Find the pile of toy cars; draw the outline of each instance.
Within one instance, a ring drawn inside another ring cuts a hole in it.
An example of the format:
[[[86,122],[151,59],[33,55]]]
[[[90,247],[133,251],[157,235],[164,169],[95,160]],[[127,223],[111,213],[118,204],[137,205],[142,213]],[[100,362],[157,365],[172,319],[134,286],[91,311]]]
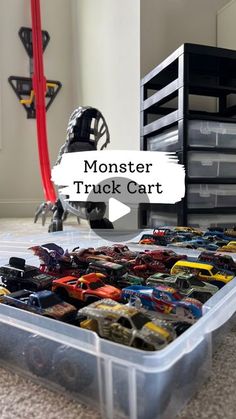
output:
[[[236,252],[236,227],[232,229],[214,228],[209,228],[208,230],[204,231],[190,227],[160,227],[154,229],[152,233],[148,234],[148,233],[143,234],[138,244],[151,245],[157,245],[171,247],[176,247],[211,251],[232,252],[232,253]]]
[[[194,259],[184,254],[178,254],[167,247],[150,250],[131,251],[127,245],[119,244],[94,248],[82,248],[78,246],[69,251],[53,243],[48,243],[41,246],[34,246],[30,248],[39,259],[39,267],[27,265],[23,258],[11,257],[8,264],[0,267],[0,274],[2,285],[0,291],[0,302],[11,306],[53,319],[70,323],[75,326],[94,331],[101,337],[122,344],[149,351],[162,349],[187,329],[202,316],[202,305],[217,292],[220,288],[233,279],[236,273],[236,264],[231,256],[221,254],[217,252],[204,251]],[[166,241],[166,246],[176,244],[180,238],[185,238],[187,244],[210,237],[215,239],[216,231],[201,232],[195,229],[179,227],[154,230],[153,237]],[[218,231],[218,241],[226,241],[225,247],[230,246],[230,240],[224,240],[229,232]]]

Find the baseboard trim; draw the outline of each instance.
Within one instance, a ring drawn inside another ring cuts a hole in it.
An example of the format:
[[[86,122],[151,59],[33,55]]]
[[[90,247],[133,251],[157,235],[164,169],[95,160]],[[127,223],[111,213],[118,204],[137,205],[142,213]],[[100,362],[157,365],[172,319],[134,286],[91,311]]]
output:
[[[43,200],[42,198],[38,198],[33,199],[0,199],[0,217],[3,218],[27,217],[33,217],[37,207],[38,207]]]

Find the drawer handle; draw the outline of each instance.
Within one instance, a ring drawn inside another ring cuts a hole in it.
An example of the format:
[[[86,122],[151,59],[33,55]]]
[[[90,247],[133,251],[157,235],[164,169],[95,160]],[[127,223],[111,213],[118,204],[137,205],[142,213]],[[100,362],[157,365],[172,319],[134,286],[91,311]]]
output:
[[[203,165],[201,166],[212,166],[213,165],[213,161],[211,160],[212,161],[208,160],[207,161],[203,161],[201,164]]]

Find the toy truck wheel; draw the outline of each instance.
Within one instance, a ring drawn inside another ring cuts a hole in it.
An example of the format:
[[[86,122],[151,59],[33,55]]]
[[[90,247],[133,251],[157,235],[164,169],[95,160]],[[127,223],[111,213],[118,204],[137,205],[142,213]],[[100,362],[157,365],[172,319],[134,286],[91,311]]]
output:
[[[174,326],[177,336],[179,336],[187,330],[191,325],[191,323],[183,322],[178,322],[175,326],[175,328]]]
[[[136,391],[138,403],[137,414],[137,419],[153,419],[161,416],[166,411],[171,399],[171,380],[169,378],[160,381],[156,379],[155,374],[151,375],[148,377],[137,377],[136,386]],[[125,415],[125,417],[129,417],[132,415],[131,411],[132,407],[129,402],[129,389],[128,376],[124,373],[117,371],[114,378],[114,385],[115,403]]]
[[[192,298],[194,298],[198,300],[204,304],[207,300],[208,300],[213,296],[209,293],[205,292],[206,293],[201,293],[195,292],[194,294],[193,292]]]
[[[136,348],[149,351],[154,351],[155,349],[153,345],[147,343],[141,339],[140,338],[136,338],[136,340],[135,338],[132,345],[135,349]]]
[[[114,227],[113,225],[108,219],[104,218],[100,220],[90,220],[90,227],[93,229],[114,229]]]
[[[192,385],[196,389],[203,380],[209,376],[209,364],[211,357],[211,344],[206,340],[203,341],[189,353],[185,354],[182,359],[177,362],[175,373],[175,377],[178,377],[174,381],[175,387],[174,394],[176,391],[176,397],[179,398],[183,391],[184,390],[186,397],[192,395],[193,390]]]
[[[82,352],[63,346],[63,347],[58,348],[54,355],[53,360],[53,367],[57,380],[62,386],[71,391],[75,391],[77,392],[85,388],[90,385],[93,380],[94,373],[93,362],[90,356]]]
[[[24,355],[26,363],[30,371],[34,374],[40,376],[44,376],[48,375],[52,368],[53,345],[45,339],[41,338],[37,336],[31,336],[26,343],[24,350]]]
[[[75,325],[80,327],[80,324],[87,319],[87,317],[81,314],[77,314],[77,315],[73,323]]]
[[[67,292],[64,288],[57,288],[55,291],[58,296],[64,301],[67,301],[69,297],[69,296]]]
[[[95,297],[88,297],[85,302],[87,306],[88,305],[91,304],[99,300],[99,298]]]
[[[125,295],[123,298],[123,300],[125,304],[129,304],[131,306],[135,306],[136,308],[137,300],[139,300],[141,302],[140,298],[139,298],[135,296],[129,295]]]
[[[10,358],[13,354],[13,356],[22,350],[21,340],[22,338],[22,334],[20,330],[18,329],[2,323],[0,325],[0,355],[1,359],[6,359]]]
[[[54,232],[63,231],[63,223],[61,219],[55,219],[57,220],[53,220],[49,226],[48,231],[50,233]]]

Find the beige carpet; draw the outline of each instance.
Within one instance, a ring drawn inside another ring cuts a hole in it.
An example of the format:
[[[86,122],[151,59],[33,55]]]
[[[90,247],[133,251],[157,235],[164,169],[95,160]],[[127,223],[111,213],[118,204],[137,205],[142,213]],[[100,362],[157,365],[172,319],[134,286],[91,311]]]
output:
[[[95,419],[100,418],[99,414],[91,409],[82,406],[75,402],[67,399],[61,394],[56,393],[34,383],[30,380],[21,377],[15,374],[0,368],[0,419],[31,419],[35,418],[40,419],[88,419],[93,417]]]
[[[185,408],[180,415],[181,419],[236,419],[236,399],[235,395],[236,383],[236,350],[236,325],[225,337],[213,358],[212,373],[210,379],[203,385],[199,391],[191,401]]]

